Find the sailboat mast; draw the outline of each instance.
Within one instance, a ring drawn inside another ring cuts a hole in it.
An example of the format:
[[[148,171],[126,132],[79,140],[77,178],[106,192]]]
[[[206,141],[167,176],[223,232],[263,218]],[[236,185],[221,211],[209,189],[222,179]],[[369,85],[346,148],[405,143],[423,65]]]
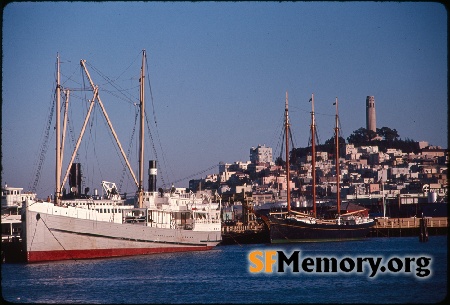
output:
[[[286,90],[285,111],[285,129],[286,159],[286,169],[287,189],[287,209],[289,214],[291,209],[290,204],[291,199],[290,196],[290,172],[289,151],[289,145],[288,136],[289,126],[288,105],[288,93]]]
[[[57,53],[57,73],[56,96],[56,158],[55,185],[56,185],[54,202],[57,206],[59,203],[59,199],[61,191],[60,183],[61,175],[61,154],[60,121],[60,68],[59,53]]]
[[[312,104],[311,121],[311,135],[312,141],[311,139],[312,151],[312,189],[313,209],[313,215],[315,219],[317,214],[316,210],[316,182],[315,157],[315,153],[316,155],[315,148],[315,126],[314,105],[314,95],[312,94],[311,100]]]
[[[144,99],[145,71],[145,54],[146,56],[145,50],[143,50],[142,59],[141,73],[140,78],[140,133],[139,156],[139,176],[138,195],[138,199],[139,207],[142,208],[143,194],[143,186],[144,164],[144,129],[145,107]]]
[[[339,216],[340,214],[340,177],[339,156],[339,127],[338,106],[338,100],[336,96],[335,104],[336,108],[336,112],[335,121],[336,119],[335,126],[335,146],[336,144],[335,151],[335,155],[336,176],[336,184],[337,190],[336,194],[337,198],[336,197],[337,203],[337,212]]]

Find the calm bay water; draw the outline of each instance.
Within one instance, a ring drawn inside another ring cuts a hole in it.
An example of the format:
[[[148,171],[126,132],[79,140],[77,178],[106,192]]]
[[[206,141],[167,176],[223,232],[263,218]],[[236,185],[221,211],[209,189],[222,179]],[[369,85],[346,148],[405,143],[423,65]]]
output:
[[[2,264],[2,296],[4,300],[16,303],[67,303],[101,304],[200,303],[384,303],[437,303],[447,298],[447,236],[431,236],[428,243],[420,243],[417,237],[399,238],[373,238],[361,241],[325,243],[310,243],[283,245],[244,245],[220,246],[211,251],[140,256],[134,257],[27,264]],[[250,263],[248,254],[255,250],[272,250],[281,250],[287,254],[299,249],[301,257],[334,257],[338,258],[383,257],[387,260],[393,257],[431,257],[430,276],[423,278],[417,277],[414,270],[408,273],[400,272],[386,272],[370,278],[368,273],[319,273],[293,272],[288,267],[284,273],[249,273],[249,266],[256,266]]]

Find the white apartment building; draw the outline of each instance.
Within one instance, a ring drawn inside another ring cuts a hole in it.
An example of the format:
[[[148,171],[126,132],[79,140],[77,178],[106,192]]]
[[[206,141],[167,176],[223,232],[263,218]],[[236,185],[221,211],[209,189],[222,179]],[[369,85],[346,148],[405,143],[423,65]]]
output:
[[[271,163],[273,162],[272,149],[271,147],[267,147],[264,145],[258,145],[258,147],[252,147],[250,150],[250,162],[253,163]]]

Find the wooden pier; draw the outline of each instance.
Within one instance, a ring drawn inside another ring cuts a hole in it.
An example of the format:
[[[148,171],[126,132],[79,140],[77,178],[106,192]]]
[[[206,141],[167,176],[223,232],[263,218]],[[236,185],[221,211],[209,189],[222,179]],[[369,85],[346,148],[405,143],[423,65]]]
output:
[[[376,220],[376,224],[371,230],[368,237],[398,237],[419,236],[420,230],[419,226],[420,224],[420,218],[392,218],[384,219],[380,218]],[[432,218],[425,218],[429,235],[448,235],[448,217],[434,217]]]
[[[257,224],[242,225],[242,223],[238,223],[233,226],[222,226],[222,245],[239,244],[271,243],[270,242],[269,232],[266,226]],[[378,218],[376,220],[376,224],[369,233],[368,237],[402,237],[419,236],[420,232],[420,218]],[[431,236],[436,235],[448,235],[448,217],[434,217],[432,218],[426,218],[428,234]]]

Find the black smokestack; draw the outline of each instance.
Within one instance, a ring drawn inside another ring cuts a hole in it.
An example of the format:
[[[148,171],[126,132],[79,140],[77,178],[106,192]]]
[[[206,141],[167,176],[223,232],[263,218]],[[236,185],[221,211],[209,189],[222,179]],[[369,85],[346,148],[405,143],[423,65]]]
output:
[[[81,164],[79,163],[73,163],[70,170],[69,177],[69,184],[71,192],[74,193],[81,194],[81,182],[82,178],[81,169]]]
[[[148,188],[149,192],[156,192],[156,181],[157,171],[156,164],[156,160],[149,160],[149,177]]]

